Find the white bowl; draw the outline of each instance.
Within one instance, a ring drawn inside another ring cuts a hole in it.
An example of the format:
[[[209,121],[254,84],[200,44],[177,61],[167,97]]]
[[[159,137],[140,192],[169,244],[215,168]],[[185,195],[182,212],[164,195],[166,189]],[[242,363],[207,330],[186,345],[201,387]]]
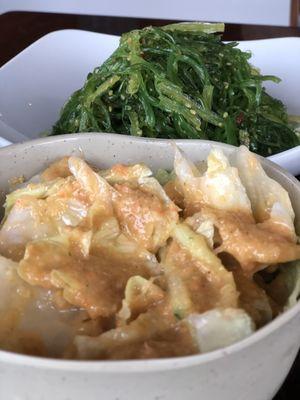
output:
[[[14,143],[26,140],[38,138],[42,132],[51,128],[58,118],[60,109],[70,94],[82,86],[88,73],[105,61],[118,46],[119,40],[117,36],[77,30],[63,30],[50,33],[41,38],[0,68],[0,136]],[[300,87],[299,75],[300,55],[300,38],[279,38],[274,39],[243,41],[238,44],[242,50],[250,50],[253,55],[250,61],[260,69],[263,74],[274,74],[282,78],[282,82],[278,85],[268,81],[264,84],[270,94],[282,100],[291,114],[300,114],[300,99],[299,95]],[[272,160],[296,175],[300,174],[300,145],[295,148],[272,156]]]
[[[115,400],[197,400],[201,399],[244,400],[267,400],[272,398],[284,380],[296,356],[299,347],[300,303],[245,340],[226,348],[205,354],[179,358],[138,361],[70,361],[31,357],[0,351],[0,398],[7,400],[68,400],[96,399]],[[155,140],[110,134],[76,134],[50,137],[7,147],[0,149],[0,203],[2,204],[9,179],[21,175],[28,179],[54,160],[65,155],[83,153],[86,159],[92,163],[101,167],[107,167],[117,162],[129,163],[143,161],[154,169],[161,168],[171,168],[173,161],[173,151],[168,140]],[[262,159],[262,163],[267,173],[283,185],[289,192],[296,215],[296,225],[300,228],[300,182],[272,162]],[[222,148],[227,155],[234,151],[232,146],[206,141],[182,140],[176,142],[192,160],[199,161],[206,158],[212,146]]]

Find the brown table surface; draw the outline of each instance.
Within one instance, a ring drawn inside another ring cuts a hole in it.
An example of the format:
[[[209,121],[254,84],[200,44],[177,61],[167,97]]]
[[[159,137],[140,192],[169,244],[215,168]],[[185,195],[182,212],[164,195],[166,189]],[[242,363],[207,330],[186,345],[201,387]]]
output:
[[[46,34],[53,31],[63,29],[78,29],[111,34],[121,34],[129,30],[143,27],[149,25],[161,25],[172,22],[167,20],[120,17],[94,16],[65,14],[22,12],[10,12],[0,16],[0,66],[5,63],[29,45]],[[295,28],[271,26],[238,24],[226,24],[225,32],[223,36],[224,40],[246,40],[279,37],[300,36],[300,28]],[[300,400],[300,352],[288,376],[280,390],[273,400]]]

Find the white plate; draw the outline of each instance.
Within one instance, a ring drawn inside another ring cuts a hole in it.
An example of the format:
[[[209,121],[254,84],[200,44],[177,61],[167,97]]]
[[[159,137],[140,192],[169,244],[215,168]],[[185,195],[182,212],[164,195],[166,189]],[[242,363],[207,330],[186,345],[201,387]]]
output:
[[[58,118],[59,110],[72,92],[82,86],[87,74],[104,61],[114,50],[118,45],[119,38],[116,36],[76,30],[63,30],[50,33],[34,43],[3,66],[0,70],[0,136],[12,142],[17,142],[38,137],[42,131],[49,130],[53,124]],[[292,114],[300,114],[300,82],[299,77],[300,55],[300,38],[281,38],[241,42],[239,46],[244,50],[250,50],[253,55],[251,61],[255,66],[259,67],[264,74],[275,74],[282,78],[282,82],[278,85],[267,82],[266,86],[270,94],[281,99],[287,106],[288,112]],[[271,157],[273,161],[279,164],[294,174],[300,174],[300,145],[298,147]]]

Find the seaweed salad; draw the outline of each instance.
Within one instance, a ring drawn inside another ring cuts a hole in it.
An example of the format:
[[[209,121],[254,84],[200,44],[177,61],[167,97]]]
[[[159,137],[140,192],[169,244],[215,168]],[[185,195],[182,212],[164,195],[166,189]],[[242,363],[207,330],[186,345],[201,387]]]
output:
[[[252,54],[239,50],[236,42],[222,43],[220,32],[224,31],[224,24],[214,24],[193,22],[172,24],[161,27],[148,27],[123,34],[118,48],[104,63],[88,75],[83,87],[72,94],[61,111],[60,118],[53,127],[52,134],[58,134],[84,132],[113,132],[155,138],[188,139],[208,139],[235,145],[244,144],[252,151],[264,156],[268,156],[286,150],[299,144],[299,139],[294,129],[288,123],[288,117],[283,103],[267,94],[262,83],[268,80],[279,82],[280,78],[262,74],[248,62]]]

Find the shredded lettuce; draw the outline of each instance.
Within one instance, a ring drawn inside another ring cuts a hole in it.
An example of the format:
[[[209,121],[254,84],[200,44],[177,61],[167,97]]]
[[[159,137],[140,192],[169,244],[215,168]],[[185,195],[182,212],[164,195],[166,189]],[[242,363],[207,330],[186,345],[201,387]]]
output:
[[[152,172],[145,164],[139,163],[138,164],[130,165],[116,164],[111,169],[101,170],[97,173],[106,180],[110,184],[120,184],[126,182],[132,182],[132,183],[136,182],[141,178],[152,176]]]
[[[174,173],[172,172],[170,172],[164,169],[158,169],[155,175],[155,177],[162,186],[163,186],[169,182],[169,181],[173,179],[174,175]]]
[[[203,353],[219,349],[228,346],[245,338],[254,332],[254,325],[251,319],[245,311],[241,309],[226,308],[224,309],[214,309],[201,314],[193,314],[187,317],[186,321],[191,329],[191,332],[199,346],[199,351]]]
[[[151,281],[144,278],[140,276],[132,276],[127,282],[125,290],[125,298],[123,299],[122,306],[121,310],[118,312],[117,316],[121,323],[126,323],[131,317],[135,318],[141,313],[146,312],[148,308],[152,305],[156,303],[164,298],[164,293],[162,289]]]
[[[178,224],[172,233],[172,237],[177,241],[182,248],[189,252],[193,259],[197,260],[198,264],[197,264],[202,273],[208,276],[209,283],[217,289],[218,287],[219,297],[216,301],[216,306],[229,307],[233,307],[237,305],[237,298],[238,296],[232,273],[226,270],[221,261],[210,248],[202,235],[194,232],[185,224]]]
[[[277,182],[273,179],[267,176],[257,157],[249,151],[246,147],[242,146],[235,154],[235,159],[241,181],[245,188],[248,196],[251,202],[252,211],[256,221],[260,223],[264,223],[266,222],[274,228],[279,225],[287,231],[286,235],[290,238],[294,240],[296,239],[294,224],[295,215],[291,203],[288,192]]]
[[[60,188],[64,185],[65,181],[59,178],[53,181],[42,183],[30,183],[25,187],[16,190],[10,193],[6,196],[5,209],[5,215],[6,217],[18,199],[26,196],[38,199],[43,199],[53,194]]]
[[[251,215],[251,206],[244,187],[240,180],[237,168],[231,167],[227,158],[221,150],[213,149],[210,153],[207,159],[207,171],[201,176],[200,172],[195,165],[188,160],[180,150],[176,147],[175,152],[174,168],[186,200],[187,206],[198,209],[200,205],[208,205],[215,208],[223,210],[235,211],[239,210]]]

